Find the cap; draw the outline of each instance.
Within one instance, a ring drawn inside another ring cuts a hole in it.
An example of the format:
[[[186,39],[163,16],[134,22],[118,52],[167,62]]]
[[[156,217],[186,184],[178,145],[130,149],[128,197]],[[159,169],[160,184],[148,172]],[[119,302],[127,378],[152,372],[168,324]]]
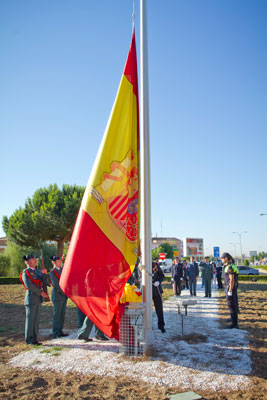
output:
[[[53,256],[51,256],[51,259],[52,261],[61,260],[61,257]]]
[[[229,253],[226,252],[222,254],[221,258],[226,258],[230,259],[231,257]]]
[[[37,258],[33,255],[25,255],[21,258],[25,261],[27,261],[33,258]]]

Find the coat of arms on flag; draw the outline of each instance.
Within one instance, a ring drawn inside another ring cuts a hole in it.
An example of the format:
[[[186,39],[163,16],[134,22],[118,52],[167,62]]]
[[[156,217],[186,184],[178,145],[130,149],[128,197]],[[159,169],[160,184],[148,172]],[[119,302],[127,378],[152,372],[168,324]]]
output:
[[[101,184],[91,189],[90,193],[99,204],[102,204],[105,200],[108,205],[108,212],[114,223],[126,234],[126,238],[131,242],[137,241],[138,235],[138,169],[136,163],[134,163],[135,158],[133,151],[129,151],[123,162],[112,162],[111,167],[111,172],[103,174],[102,180]]]

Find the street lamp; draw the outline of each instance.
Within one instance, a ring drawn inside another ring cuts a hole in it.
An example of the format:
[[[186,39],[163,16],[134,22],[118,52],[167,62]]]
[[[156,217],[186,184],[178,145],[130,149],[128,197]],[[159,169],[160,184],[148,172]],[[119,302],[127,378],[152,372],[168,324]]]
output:
[[[262,216],[267,215],[267,214],[263,213],[261,213],[260,216]]]
[[[234,249],[235,253],[235,259],[236,257],[236,245],[239,243],[230,243],[228,244],[233,245],[235,250]]]
[[[233,232],[233,234],[237,234],[239,237],[240,244],[241,258],[241,263],[243,258],[242,251],[242,246],[241,237],[243,233],[247,233],[247,231],[244,231],[240,233],[238,232]]]

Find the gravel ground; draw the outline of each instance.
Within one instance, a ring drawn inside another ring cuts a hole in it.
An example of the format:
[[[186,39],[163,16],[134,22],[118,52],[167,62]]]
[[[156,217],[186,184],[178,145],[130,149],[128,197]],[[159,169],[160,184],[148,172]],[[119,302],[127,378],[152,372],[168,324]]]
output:
[[[166,326],[166,333],[164,334],[157,330],[157,319],[153,313],[153,332],[152,349],[150,357],[129,358],[119,353],[119,345],[114,339],[107,342],[100,342],[96,340],[86,343],[77,340],[77,331],[70,331],[69,337],[44,341],[42,347],[33,349],[22,353],[11,359],[10,364],[17,367],[28,368],[39,370],[53,370],[64,373],[73,372],[113,377],[122,376],[170,387],[179,387],[183,389],[197,390],[202,389],[216,391],[231,391],[251,385],[251,379],[247,376],[251,371],[251,366],[248,336],[245,330],[238,329],[229,330],[221,328],[218,319],[218,298],[215,290],[212,298],[205,298],[202,289],[198,288],[197,305],[189,307],[188,315],[183,317],[184,327],[182,335],[182,318],[178,313],[177,301],[188,298],[188,290],[183,290],[181,298],[173,297],[164,302],[164,314]],[[45,335],[46,333],[44,329],[40,334]]]

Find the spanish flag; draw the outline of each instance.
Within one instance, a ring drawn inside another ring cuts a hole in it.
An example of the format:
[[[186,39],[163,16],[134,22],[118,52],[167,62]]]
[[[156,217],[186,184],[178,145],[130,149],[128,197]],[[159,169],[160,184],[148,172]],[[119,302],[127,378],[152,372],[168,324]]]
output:
[[[76,222],[60,281],[60,286],[66,295],[108,336],[118,339],[119,335],[119,303],[126,283],[132,272],[137,259],[139,243],[139,122],[137,64],[135,36],[134,30],[128,56],[115,101],[82,202]]]

